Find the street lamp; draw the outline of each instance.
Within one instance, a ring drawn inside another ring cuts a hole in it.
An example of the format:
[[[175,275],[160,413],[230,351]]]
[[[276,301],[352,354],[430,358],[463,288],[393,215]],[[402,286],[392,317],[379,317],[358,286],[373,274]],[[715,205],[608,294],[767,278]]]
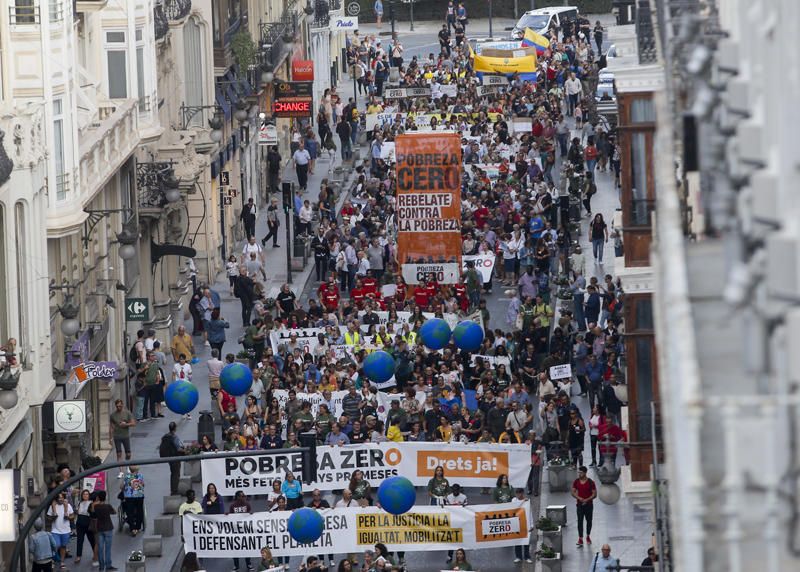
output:
[[[306,5],[303,10],[306,15],[306,19],[309,24],[313,21],[314,11],[315,13],[314,7],[311,3],[311,1],[309,0],[309,1]]]
[[[249,117],[249,104],[245,100],[239,99],[236,104],[236,110],[234,113],[234,118],[241,123],[245,123]]]
[[[80,323],[77,317],[79,313],[79,307],[74,303],[72,294],[68,292],[65,296],[65,301],[63,305],[57,307],[62,318],[60,329],[66,337],[70,337],[76,334],[80,328]]]
[[[13,368],[8,364],[11,360],[9,359],[6,366],[0,370],[0,408],[8,410],[16,406],[18,402],[17,388],[21,372],[21,368]],[[6,355],[7,358],[13,358],[15,354],[11,353]]]

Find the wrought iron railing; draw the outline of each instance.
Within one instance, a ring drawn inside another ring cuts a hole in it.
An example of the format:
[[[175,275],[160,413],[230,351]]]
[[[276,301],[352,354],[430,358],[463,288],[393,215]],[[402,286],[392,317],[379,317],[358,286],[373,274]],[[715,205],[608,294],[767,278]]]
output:
[[[638,47],[639,64],[650,64],[657,62],[657,52],[655,36],[655,31],[652,20],[652,14],[649,0],[638,0],[636,8],[636,31]]]
[[[260,36],[261,48],[265,53],[266,61],[276,67],[279,63],[282,55],[286,48],[287,44],[293,42],[298,25],[297,13],[286,11],[277,22],[272,22],[260,23]]]
[[[192,6],[191,0],[165,0],[164,5],[164,11],[165,15],[169,21],[178,21],[186,17],[190,13]]]
[[[169,23],[165,14],[163,0],[158,0],[154,6],[154,26],[155,38],[157,41],[163,39],[169,31]]]
[[[170,162],[136,162],[136,177],[139,206],[145,208],[161,208],[165,206],[167,202],[164,191],[164,181],[174,175],[174,164]]]

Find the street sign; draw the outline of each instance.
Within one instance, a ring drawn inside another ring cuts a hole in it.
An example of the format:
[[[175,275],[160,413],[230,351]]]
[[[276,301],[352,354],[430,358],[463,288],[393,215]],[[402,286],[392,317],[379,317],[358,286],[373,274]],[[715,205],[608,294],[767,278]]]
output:
[[[355,31],[359,29],[359,25],[358,18],[354,16],[338,16],[330,18],[330,30],[333,32],[342,30],[347,31]]]
[[[232,206],[233,202],[233,200],[231,196],[223,196],[222,199],[222,204],[225,206]]]
[[[238,196],[238,192],[237,189],[233,188],[228,188],[226,193],[227,197],[236,197]]]
[[[263,120],[259,130],[259,134],[258,143],[261,145],[277,145],[278,141],[278,135],[277,126]]]
[[[277,99],[303,97],[313,97],[313,82],[309,81],[295,81],[291,82],[285,81],[277,81],[274,86],[275,96]]]
[[[126,321],[145,321],[149,320],[149,302],[147,298],[126,298],[125,301],[126,317]]]
[[[360,5],[358,2],[352,1],[354,2],[350,2],[347,6],[347,13],[351,16],[357,16],[360,12]]]
[[[219,185],[221,186],[225,186],[230,185],[230,172],[228,171],[222,171],[220,172],[220,176]]]

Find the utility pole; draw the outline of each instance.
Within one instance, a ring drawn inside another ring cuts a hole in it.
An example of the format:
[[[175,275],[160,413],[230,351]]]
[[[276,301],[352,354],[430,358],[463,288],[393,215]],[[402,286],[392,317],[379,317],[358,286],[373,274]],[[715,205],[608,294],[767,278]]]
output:
[[[414,8],[413,8],[415,0],[410,0],[410,31],[414,32]]]
[[[492,12],[493,4],[493,0],[489,0],[488,4],[489,8],[489,35],[490,39],[493,38],[493,10]]]
[[[391,29],[392,37],[394,37],[395,33],[395,19],[394,4],[394,0],[389,0],[390,14]]]

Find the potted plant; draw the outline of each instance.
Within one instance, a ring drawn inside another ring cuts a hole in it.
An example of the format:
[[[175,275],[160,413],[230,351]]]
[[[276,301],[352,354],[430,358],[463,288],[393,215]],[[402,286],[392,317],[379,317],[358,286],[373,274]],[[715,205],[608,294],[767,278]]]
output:
[[[235,357],[236,361],[241,363],[248,364],[250,363],[251,353],[247,350],[243,349],[238,352]]]
[[[541,535],[542,543],[543,548],[547,547],[558,553],[562,552],[562,527],[549,518],[545,516],[539,518],[536,524],[536,527],[539,531]]]
[[[540,549],[536,551],[536,555],[541,565],[542,572],[561,572],[561,554],[547,546],[543,545]]]
[[[136,550],[131,552],[127,560],[126,567],[126,572],[141,571],[146,570],[146,557],[141,550]]]
[[[549,487],[550,492],[569,492],[569,488],[573,480],[577,477],[577,473],[568,457],[564,456],[557,456],[550,459],[548,463]]]

